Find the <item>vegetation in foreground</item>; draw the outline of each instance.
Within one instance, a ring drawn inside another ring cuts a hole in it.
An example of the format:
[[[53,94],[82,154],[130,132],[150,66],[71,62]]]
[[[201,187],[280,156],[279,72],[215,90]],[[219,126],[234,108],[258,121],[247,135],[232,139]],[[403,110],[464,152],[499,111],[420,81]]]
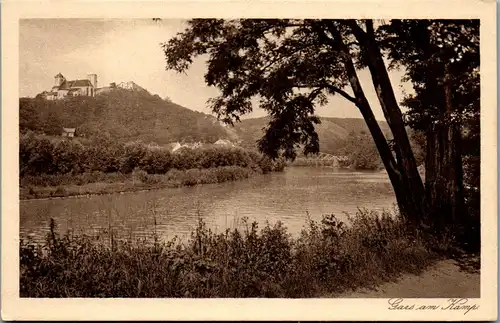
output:
[[[244,230],[228,230],[223,233],[214,233],[201,221],[189,240],[184,243],[173,241],[167,243],[159,242],[155,235],[154,241],[131,242],[105,237],[73,237],[69,234],[63,237],[56,235],[53,221],[45,245],[21,241],[20,250],[20,297],[288,297],[292,298],[329,296],[361,287],[368,287],[392,280],[404,273],[418,273],[440,257],[439,252],[447,249],[444,240],[438,243],[408,230],[400,219],[389,213],[380,214],[361,210],[356,216],[349,219],[349,225],[344,224],[331,215],[325,216],[321,222],[310,221],[298,238],[292,238],[281,223],[273,225],[268,224],[260,230],[256,223],[248,224]]]

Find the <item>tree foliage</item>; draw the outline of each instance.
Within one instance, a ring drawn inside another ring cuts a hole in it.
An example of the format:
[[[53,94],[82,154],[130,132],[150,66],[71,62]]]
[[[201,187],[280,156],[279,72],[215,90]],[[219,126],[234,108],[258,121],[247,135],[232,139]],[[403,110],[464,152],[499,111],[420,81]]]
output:
[[[252,111],[251,99],[255,97],[259,98],[259,105],[269,113],[271,119],[264,135],[259,144],[261,150],[276,158],[281,151],[288,158],[295,158],[295,148],[301,145],[306,153],[319,151],[318,136],[313,125],[320,123],[319,119],[314,113],[314,107],[328,103],[326,95],[339,93],[353,100],[348,94],[341,90],[347,83],[347,77],[336,52],[324,41],[319,22],[306,20],[192,20],[184,33],[164,44],[167,68],[182,72],[186,71],[195,57],[208,53],[206,80],[207,85],[217,87],[221,94],[209,102],[213,111],[225,122],[232,123],[243,115]]]
[[[319,151],[319,144],[315,126],[320,121],[314,113],[316,106],[327,104],[329,95],[342,95],[359,109],[365,120],[393,184],[401,211],[417,222],[418,213],[423,213],[423,185],[417,171],[415,162],[404,126],[401,113],[394,96],[380,50],[376,42],[372,20],[364,22],[366,29],[362,28],[358,21],[350,20],[191,20],[186,30],[164,44],[167,68],[184,72],[197,56],[208,54],[206,84],[219,88],[221,94],[210,101],[212,109],[223,120],[230,123],[252,109],[251,98],[258,97],[262,106],[270,116],[270,121],[259,144],[260,150],[274,158],[281,154],[292,159],[296,156],[295,148],[302,146],[305,154]],[[373,81],[388,123],[394,136],[397,160],[392,154],[386,139],[375,118],[357,75],[356,67],[369,66]],[[354,96],[343,90],[347,85],[351,86]]]
[[[432,221],[441,210],[452,217],[461,204],[461,155],[462,125],[477,113],[478,94],[479,40],[478,21],[415,20],[394,20],[387,22],[375,22],[371,20],[346,20],[240,19],[236,20],[196,19],[188,22],[187,29],[163,45],[167,69],[185,72],[196,57],[202,56],[207,59],[206,83],[219,89],[221,94],[209,101],[212,109],[223,121],[231,123],[252,110],[251,98],[258,98],[260,106],[268,112],[270,121],[259,144],[260,150],[273,157],[283,155],[288,158],[295,158],[295,148],[302,147],[306,154],[320,150],[315,126],[320,122],[314,108],[326,104],[331,95],[341,95],[360,110],[391,180],[401,212],[415,224]],[[375,118],[357,75],[357,69],[368,68],[378,98],[392,134],[393,141],[390,146]],[[388,74],[384,58],[389,59],[390,67],[405,66],[407,80],[412,81],[416,94],[407,98],[404,103],[410,110],[404,118],[395,96]],[[406,128],[406,122],[426,134],[426,189],[422,182]],[[436,204],[439,193],[445,202]],[[345,90],[349,85],[352,93]],[[473,129],[473,121],[468,128]]]
[[[442,221],[442,226],[464,222],[469,226],[467,219],[478,216],[479,208],[479,198],[480,122],[480,93],[479,66],[480,62],[479,41],[479,20],[396,20],[380,28],[381,42],[393,63],[404,65],[406,73],[405,78],[412,82],[415,93],[406,97],[403,103],[409,108],[408,121],[410,125],[426,134],[426,179],[427,199],[431,206],[431,216]],[[466,209],[463,205],[464,201],[469,205]]]
[[[20,136],[20,176],[31,175],[54,174],[76,174],[97,172],[108,173],[114,172],[129,173],[137,169],[143,170],[149,174],[164,174],[173,169],[181,170],[215,168],[229,166],[234,166],[251,169],[265,173],[283,169],[284,165],[283,161],[273,161],[268,157],[254,151],[235,147],[213,146],[207,146],[196,149],[182,148],[173,152],[168,148],[136,141],[123,144],[105,138],[88,140],[82,140],[78,138],[49,138],[29,132]]]
[[[393,64],[399,64],[405,67],[406,74],[404,79],[411,81],[415,94],[408,95],[403,102],[409,108],[408,121],[414,128],[426,130],[429,124],[451,122],[463,124],[479,116],[479,65],[480,61],[479,42],[479,20],[392,20],[390,24],[382,26],[379,31],[381,45],[387,52]],[[443,88],[445,81],[445,68],[452,77],[451,84],[453,94],[452,103],[453,110],[446,111],[445,95]]]

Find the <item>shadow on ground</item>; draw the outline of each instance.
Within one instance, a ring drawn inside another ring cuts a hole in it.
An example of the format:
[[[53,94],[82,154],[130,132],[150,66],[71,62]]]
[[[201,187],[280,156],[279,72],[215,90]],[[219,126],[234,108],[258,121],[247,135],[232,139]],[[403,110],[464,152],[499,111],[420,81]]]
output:
[[[463,253],[465,254],[458,255],[453,257],[452,259],[456,261],[457,266],[459,267],[461,271],[464,271],[471,274],[480,274],[480,258],[478,254],[469,254]]]

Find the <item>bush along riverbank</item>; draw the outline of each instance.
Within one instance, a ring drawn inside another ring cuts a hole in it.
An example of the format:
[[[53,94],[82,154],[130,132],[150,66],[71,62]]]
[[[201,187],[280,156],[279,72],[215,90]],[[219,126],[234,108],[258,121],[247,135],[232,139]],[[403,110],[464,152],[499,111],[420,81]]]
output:
[[[250,151],[237,147],[211,146],[195,149],[185,148],[172,152],[166,147],[135,142],[123,144],[108,141],[90,142],[84,140],[74,139],[49,138],[32,134],[21,135],[20,146],[20,198],[25,199],[108,193],[214,183],[243,179],[258,174],[284,170],[285,164],[282,160],[272,160],[255,151]]]
[[[44,245],[21,241],[20,248],[20,297],[287,297],[291,298],[333,295],[362,287],[368,288],[392,280],[405,273],[418,273],[440,258],[436,248],[447,249],[444,241],[433,241],[408,230],[403,221],[389,213],[380,214],[361,211],[346,225],[332,216],[325,216],[321,222],[310,221],[299,237],[291,237],[281,222],[274,225],[267,224],[260,230],[256,223],[248,224],[244,230],[227,230],[223,233],[214,233],[201,221],[189,240],[183,243],[176,242],[162,243],[157,237],[151,242],[142,241],[133,243],[108,237],[75,237],[68,235],[60,237],[55,231],[53,222]]]
[[[20,199],[33,199],[90,195],[108,194],[120,192],[127,192],[167,188],[176,188],[184,186],[190,186],[202,184],[212,184],[245,179],[262,173],[261,171],[235,166],[224,166],[220,167],[203,169],[191,169],[182,171],[174,169],[170,170],[165,174],[149,174],[142,170],[136,170],[129,174],[115,173],[104,173],[100,172],[77,174],[27,176],[21,179],[20,195]]]

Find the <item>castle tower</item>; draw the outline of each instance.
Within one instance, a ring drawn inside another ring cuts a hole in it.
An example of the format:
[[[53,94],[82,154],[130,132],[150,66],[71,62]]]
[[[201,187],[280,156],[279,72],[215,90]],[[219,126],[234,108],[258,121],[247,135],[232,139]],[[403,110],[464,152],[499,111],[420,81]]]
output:
[[[88,74],[88,79],[91,83],[95,90],[96,88],[97,90],[97,75],[95,74]]]
[[[64,76],[60,73],[59,73],[54,77],[55,79],[55,86],[59,87],[65,80]]]
[[[95,96],[97,88],[97,75],[95,74],[88,74],[88,79],[92,85],[94,87],[91,89],[89,89],[89,92],[90,96]]]

